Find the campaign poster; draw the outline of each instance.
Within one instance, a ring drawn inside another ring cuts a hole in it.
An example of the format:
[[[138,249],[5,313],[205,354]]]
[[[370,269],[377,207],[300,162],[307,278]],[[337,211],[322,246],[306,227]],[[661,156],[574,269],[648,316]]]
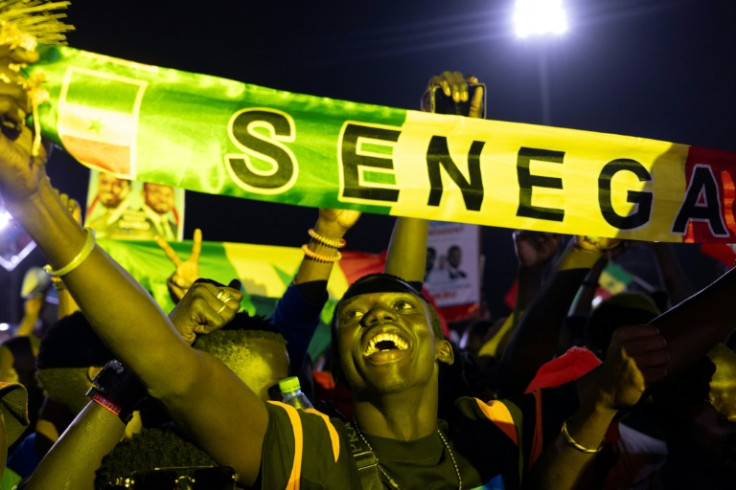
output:
[[[465,320],[480,309],[480,237],[479,226],[458,223],[431,221],[429,228],[425,277],[424,286],[432,296],[448,322]]]
[[[183,233],[185,194],[184,190],[165,185],[134,181],[117,177],[111,174],[91,169],[85,218],[85,225],[95,231],[97,238],[127,239],[134,240],[152,240],[158,235],[169,241],[181,241]]]

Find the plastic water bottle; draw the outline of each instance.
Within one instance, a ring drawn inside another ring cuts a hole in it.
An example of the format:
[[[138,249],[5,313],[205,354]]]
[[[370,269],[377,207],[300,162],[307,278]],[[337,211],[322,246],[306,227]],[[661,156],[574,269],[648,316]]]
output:
[[[289,405],[293,406],[298,409],[302,410],[310,408],[314,408],[312,404],[307,397],[302,391],[298,377],[295,376],[286,378],[279,381],[279,386],[282,396],[282,402]]]

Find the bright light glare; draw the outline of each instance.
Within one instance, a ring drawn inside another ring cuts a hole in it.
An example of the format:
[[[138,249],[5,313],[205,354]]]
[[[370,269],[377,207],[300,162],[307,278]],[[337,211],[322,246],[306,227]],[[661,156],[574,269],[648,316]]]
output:
[[[0,323],[0,331],[7,331],[10,329],[10,325],[7,323]]]
[[[514,18],[517,36],[523,38],[534,35],[555,34],[563,34],[567,29],[567,20],[565,11],[562,0],[516,0]]]
[[[7,225],[11,219],[11,215],[6,211],[0,211],[0,230],[3,230]]]

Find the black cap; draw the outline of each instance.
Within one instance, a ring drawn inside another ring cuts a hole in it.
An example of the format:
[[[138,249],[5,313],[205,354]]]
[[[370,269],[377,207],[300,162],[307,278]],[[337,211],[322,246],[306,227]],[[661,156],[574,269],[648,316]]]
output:
[[[428,303],[430,303],[418,289],[408,282],[396,276],[383,273],[377,273],[364,276],[351,285],[342,297],[340,304],[346,300],[359,295],[384,292],[408,293],[418,297]]]

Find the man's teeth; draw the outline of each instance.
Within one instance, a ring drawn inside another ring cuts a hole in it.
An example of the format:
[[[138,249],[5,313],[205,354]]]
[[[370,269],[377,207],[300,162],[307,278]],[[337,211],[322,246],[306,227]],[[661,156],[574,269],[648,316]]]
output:
[[[390,333],[380,333],[370,339],[370,340],[364,352],[364,356],[369,356],[378,351],[382,351],[394,349],[403,350],[408,350],[408,343],[398,335]],[[382,343],[386,343],[377,347],[377,345]]]

